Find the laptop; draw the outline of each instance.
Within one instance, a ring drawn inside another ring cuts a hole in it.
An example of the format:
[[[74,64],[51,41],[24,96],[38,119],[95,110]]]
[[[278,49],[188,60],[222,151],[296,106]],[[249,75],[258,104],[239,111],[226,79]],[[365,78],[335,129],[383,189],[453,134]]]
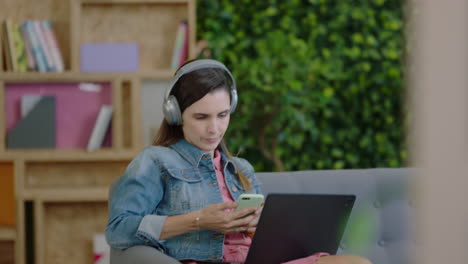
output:
[[[326,252],[332,254],[336,254],[350,214],[355,201],[355,195],[315,194],[269,194],[266,199],[264,207],[249,251],[246,260],[245,264],[257,264],[261,263],[276,264],[309,256],[318,252]]]

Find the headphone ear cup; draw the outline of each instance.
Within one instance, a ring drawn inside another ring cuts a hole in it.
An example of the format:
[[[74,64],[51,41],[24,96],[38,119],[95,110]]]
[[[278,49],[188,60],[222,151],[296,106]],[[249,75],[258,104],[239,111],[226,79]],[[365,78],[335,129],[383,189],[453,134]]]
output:
[[[170,95],[165,101],[163,105],[163,112],[166,119],[169,125],[180,125],[182,124],[182,120],[180,108],[176,98],[174,95]]]
[[[238,101],[238,97],[237,90],[235,88],[231,88],[231,100],[230,113],[233,113],[235,111]]]

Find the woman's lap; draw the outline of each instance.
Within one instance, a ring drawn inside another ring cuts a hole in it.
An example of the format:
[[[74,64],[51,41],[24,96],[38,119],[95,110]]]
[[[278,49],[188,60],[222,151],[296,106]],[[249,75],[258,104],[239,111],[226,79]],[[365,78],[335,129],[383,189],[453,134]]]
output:
[[[168,256],[162,252],[152,247],[146,246],[136,246],[123,250],[115,249],[111,249],[110,264],[133,264],[137,263],[142,264],[179,264],[181,263],[177,260]]]

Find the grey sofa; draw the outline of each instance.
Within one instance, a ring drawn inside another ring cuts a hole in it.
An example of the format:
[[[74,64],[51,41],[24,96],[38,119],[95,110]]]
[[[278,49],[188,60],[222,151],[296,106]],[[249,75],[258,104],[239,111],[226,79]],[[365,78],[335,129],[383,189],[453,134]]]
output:
[[[414,202],[410,195],[411,170],[403,168],[391,169],[336,170],[283,172],[265,172],[256,173],[263,185],[262,188],[265,195],[269,193],[313,193],[336,194],[356,194],[356,201],[348,223],[339,249],[337,254],[350,254],[364,256],[371,260],[375,264],[405,264],[410,263],[410,252],[414,252],[417,242],[413,233],[412,223]],[[111,263],[115,264],[128,263],[135,263],[135,256],[138,256],[137,263],[180,263],[149,247],[142,246],[125,251],[111,250]]]
[[[314,193],[337,194],[356,194],[356,201],[348,223],[339,249],[337,254],[350,254],[364,256],[371,260],[375,264],[404,264],[411,263],[411,252],[416,252],[417,242],[415,238],[413,225],[414,201],[411,196],[412,176],[414,169],[397,168],[393,169],[380,169],[307,171],[266,173],[256,173],[263,184],[263,194],[274,193]]]

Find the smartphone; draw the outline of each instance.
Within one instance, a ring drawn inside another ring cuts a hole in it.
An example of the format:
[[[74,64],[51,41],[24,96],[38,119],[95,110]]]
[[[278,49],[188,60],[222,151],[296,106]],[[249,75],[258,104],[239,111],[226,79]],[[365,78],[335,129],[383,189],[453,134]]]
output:
[[[257,207],[257,208],[261,206],[264,200],[264,196],[261,194],[250,194],[244,193],[239,196],[236,202],[237,202],[238,206],[237,206],[236,210],[238,210],[249,207]]]

